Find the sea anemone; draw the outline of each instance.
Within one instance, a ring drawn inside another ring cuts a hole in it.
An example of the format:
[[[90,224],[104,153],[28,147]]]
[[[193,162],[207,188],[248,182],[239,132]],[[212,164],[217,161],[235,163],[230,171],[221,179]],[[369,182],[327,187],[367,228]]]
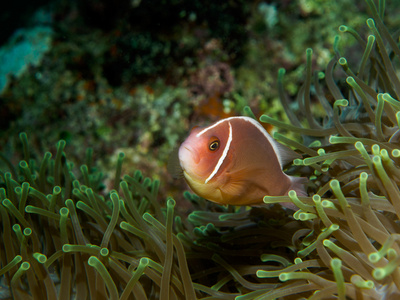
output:
[[[3,290],[2,298],[25,299],[106,299],[167,299],[169,294],[175,298],[195,299],[195,295],[187,264],[183,245],[173,232],[173,224],[175,200],[167,199],[166,212],[162,210],[156,198],[160,181],[144,178],[138,170],[133,177],[126,175],[120,180],[121,167],[124,156],[122,152],[119,156],[116,172],[115,189],[103,195],[102,174],[92,165],[91,150],[88,151],[87,163],[81,166],[79,174],[66,157],[64,150],[65,142],[59,141],[54,159],[48,151],[39,164],[31,158],[26,134],[22,133],[20,137],[24,147],[24,158],[15,169],[9,162],[10,172],[1,172],[0,209],[2,226],[1,265],[2,284],[9,288]],[[146,279],[142,280],[144,274]]]
[[[380,1],[379,10],[372,1],[366,1],[374,17],[366,21],[371,33],[365,42],[352,28],[340,26],[340,31],[352,34],[360,43],[364,50],[358,70],[353,70],[338,50],[339,37],[334,44],[335,56],[328,65],[325,73],[311,73],[312,50],[308,49],[305,81],[297,97],[297,104],[303,115],[294,114],[284,92],[283,83],[284,69],[280,70],[278,79],[281,102],[292,124],[286,124],[265,115],[261,116],[260,120],[303,137],[303,143],[291,140],[278,133],[274,134],[277,140],[294,148],[303,155],[303,159],[297,159],[286,171],[290,173],[309,177],[308,197],[298,197],[294,191],[283,197],[264,197],[264,203],[292,202],[299,208],[293,215],[294,220],[288,217],[277,207],[247,210],[243,208],[211,213],[196,211],[189,216],[189,220],[198,228],[194,247],[202,247],[204,261],[212,251],[212,268],[208,267],[207,279],[214,277],[213,289],[224,295],[214,293],[213,297],[244,299],[297,299],[301,297],[313,299],[347,298],[356,299],[394,299],[399,297],[400,254],[399,233],[400,201],[398,164],[400,155],[399,137],[400,103],[400,81],[396,71],[400,54],[400,49],[382,22],[384,3]],[[326,112],[324,120],[317,120],[310,111],[316,99]],[[334,77],[340,70],[345,74],[345,86],[339,86]],[[192,275],[194,280],[200,280],[205,271],[199,271]],[[320,82],[325,78],[325,86]]]
[[[280,70],[278,79],[281,102],[292,124],[285,124],[263,114],[260,120],[303,137],[302,144],[276,132],[275,138],[303,155],[284,170],[290,175],[308,176],[307,197],[298,197],[293,190],[286,196],[263,198],[268,207],[249,207],[218,206],[187,192],[183,195],[196,209],[187,216],[174,216],[175,201],[169,197],[162,206],[157,198],[159,181],[144,177],[140,171],[121,177],[124,154],[118,156],[113,190],[107,192],[102,184],[103,176],[92,160],[92,150],[88,150],[85,164],[77,168],[68,160],[64,141],[59,142],[54,156],[48,151],[40,160],[32,158],[26,133],[20,133],[24,158],[15,166],[4,157],[0,156],[7,166],[0,173],[0,235],[3,242],[0,246],[2,298],[25,299],[235,299],[367,299],[397,299],[400,295],[400,214],[399,167],[400,81],[397,70],[400,49],[382,22],[385,1],[379,1],[379,8],[370,0],[366,0],[373,17],[366,22],[372,33],[365,42],[352,28],[341,26],[339,31],[353,34],[364,49],[358,69],[354,70],[338,52],[338,37],[334,46],[336,56],[328,65],[326,71],[313,74],[311,68],[312,50],[308,49],[305,81],[296,99],[301,114],[293,113],[286,98],[283,86],[284,69]],[[321,105],[327,113],[323,119],[316,119],[311,112],[311,105]],[[299,208],[293,215],[276,203],[291,202]],[[337,83],[338,70],[347,75],[342,85]]]

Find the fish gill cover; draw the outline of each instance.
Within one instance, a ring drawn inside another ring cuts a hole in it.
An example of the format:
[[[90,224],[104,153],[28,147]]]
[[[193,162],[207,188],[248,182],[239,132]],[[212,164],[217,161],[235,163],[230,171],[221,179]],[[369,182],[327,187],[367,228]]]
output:
[[[329,63],[325,72],[312,74],[311,66],[312,50],[307,50],[306,80],[297,97],[298,104],[305,116],[301,118],[291,113],[283,88],[284,69],[279,72],[279,86],[282,104],[292,124],[287,125],[265,115],[260,120],[302,136],[303,144],[276,133],[275,138],[301,152],[304,158],[296,160],[287,173],[309,177],[308,192],[311,197],[299,197],[293,192],[281,197],[265,197],[265,203],[292,202],[299,208],[291,217],[277,205],[268,208],[224,207],[212,204],[187,192],[185,196],[197,209],[186,218],[174,214],[175,200],[168,198],[164,209],[157,199],[159,181],[146,178],[138,171],[132,176],[120,174],[125,154],[120,154],[117,162],[114,189],[105,193],[102,182],[103,176],[93,161],[91,149],[87,153],[86,163],[78,168],[69,161],[64,141],[59,141],[55,154],[46,151],[41,160],[32,159],[27,134],[21,133],[20,137],[23,148],[23,159],[15,166],[10,163],[0,172],[1,258],[1,298],[26,299],[245,299],[347,299],[398,299],[400,292],[400,213],[399,168],[400,80],[398,74],[400,50],[396,41],[398,37],[392,37],[383,23],[384,1],[380,1],[378,9],[371,0],[366,0],[373,17],[366,22],[371,32],[366,41],[349,27],[341,26],[340,31],[353,35],[364,49],[358,67],[352,69],[338,50],[338,38],[334,46],[336,57]],[[317,99],[327,114],[322,123],[311,115],[311,95]],[[344,72],[346,85],[339,86],[335,83],[338,69]],[[321,80],[326,82],[328,93],[323,90]]]

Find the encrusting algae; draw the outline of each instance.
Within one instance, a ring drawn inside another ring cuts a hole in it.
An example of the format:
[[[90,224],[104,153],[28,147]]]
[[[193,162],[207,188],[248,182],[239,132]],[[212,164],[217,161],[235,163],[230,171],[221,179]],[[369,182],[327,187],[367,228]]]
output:
[[[64,140],[59,142],[54,158],[48,151],[40,161],[31,158],[27,137],[23,132],[20,136],[24,151],[24,158],[16,167],[9,163],[8,170],[0,172],[1,257],[1,299],[249,299],[397,299],[400,295],[400,171],[399,167],[400,81],[398,74],[400,51],[395,39],[391,37],[382,21],[384,2],[379,2],[379,10],[371,0],[366,0],[374,18],[366,21],[371,33],[366,42],[350,28],[341,25],[340,30],[354,35],[364,49],[358,69],[351,68],[334,45],[336,56],[328,65],[324,77],[329,93],[324,93],[320,73],[312,74],[311,65],[312,50],[307,50],[306,80],[298,96],[298,104],[304,118],[292,113],[283,91],[283,70],[278,73],[282,104],[292,124],[285,124],[264,115],[260,120],[302,136],[304,144],[294,141],[276,133],[275,138],[303,155],[284,171],[290,175],[308,176],[307,196],[297,196],[293,190],[287,196],[265,197],[264,203],[292,203],[298,207],[292,218],[279,204],[268,208],[222,207],[186,192],[183,196],[197,208],[186,219],[174,215],[175,200],[168,198],[163,209],[157,199],[159,181],[146,178],[138,171],[132,176],[124,175],[120,181],[124,154],[119,155],[114,189],[106,193],[102,185],[102,175],[93,164],[89,149],[86,164],[77,169],[67,159]],[[311,92],[327,113],[322,123],[311,115]],[[344,70],[348,87],[338,88],[333,75],[335,70]]]

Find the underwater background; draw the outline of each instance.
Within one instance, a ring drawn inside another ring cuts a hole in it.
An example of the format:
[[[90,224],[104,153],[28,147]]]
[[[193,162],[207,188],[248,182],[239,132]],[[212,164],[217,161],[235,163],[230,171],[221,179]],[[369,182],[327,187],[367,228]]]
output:
[[[400,143],[400,84],[399,65],[400,1],[301,0],[295,1],[213,1],[205,0],[43,1],[6,3],[0,12],[0,196],[0,299],[397,299],[400,295]],[[287,174],[308,178],[307,197],[298,197],[293,193],[280,197],[265,197],[266,207],[219,206],[190,193],[183,180],[172,180],[166,167],[169,156],[194,126],[237,115],[247,115],[258,118],[275,138],[303,155],[284,169]],[[278,202],[292,202],[299,208],[295,213],[280,206]]]

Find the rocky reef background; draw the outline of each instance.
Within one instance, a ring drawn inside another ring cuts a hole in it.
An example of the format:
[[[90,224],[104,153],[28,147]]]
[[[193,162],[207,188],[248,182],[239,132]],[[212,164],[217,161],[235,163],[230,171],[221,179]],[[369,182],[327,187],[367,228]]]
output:
[[[36,6],[10,3],[0,14],[2,25],[0,59],[1,236],[6,245],[1,249],[2,298],[56,299],[58,293],[66,299],[76,296],[100,299],[161,298],[263,299],[307,297],[324,299],[328,297],[375,299],[379,296],[397,297],[399,293],[399,211],[398,169],[399,71],[398,29],[400,25],[398,1],[316,1],[127,1],[88,1],[43,1]],[[275,137],[300,152],[304,156],[286,169],[288,173],[309,177],[308,196],[299,200],[295,195],[276,199],[266,198],[267,203],[291,201],[300,208],[293,216],[278,205],[264,208],[219,207],[187,193],[185,183],[172,181],[165,168],[170,153],[192,126],[243,113],[254,114],[269,124],[267,129],[278,132]]]

